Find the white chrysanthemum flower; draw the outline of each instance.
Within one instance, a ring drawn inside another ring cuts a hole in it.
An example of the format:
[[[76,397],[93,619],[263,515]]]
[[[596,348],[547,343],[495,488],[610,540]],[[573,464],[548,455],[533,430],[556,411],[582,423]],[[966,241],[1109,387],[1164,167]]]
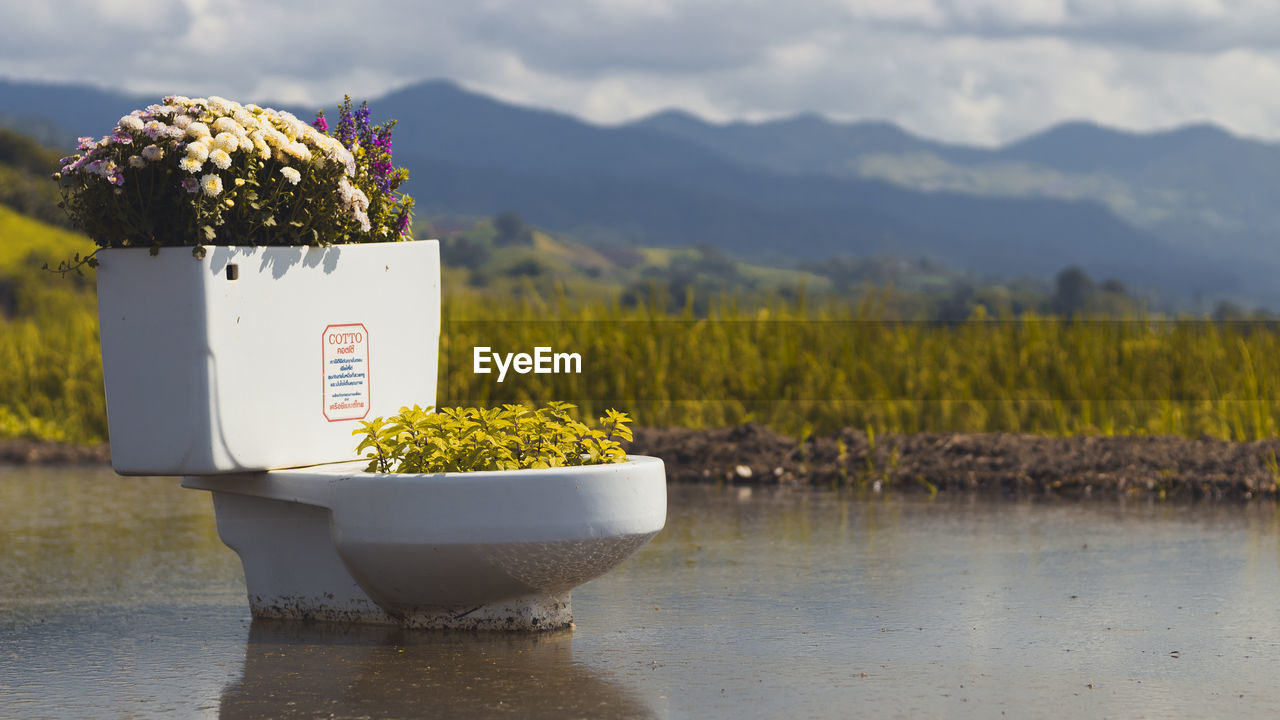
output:
[[[166,138],[174,140],[179,140],[185,137],[185,129],[171,125],[166,127],[162,134]]]
[[[142,156],[147,160],[153,162],[158,161],[163,158],[164,152],[162,148],[155,144],[151,144],[142,149]]]
[[[234,152],[240,147],[240,143],[235,134],[228,132],[222,132],[217,134],[213,139],[213,147],[219,149],[223,150],[229,153]]]
[[[120,129],[132,132],[138,132],[142,130],[144,126],[143,122],[139,117],[132,115],[126,115],[120,119],[118,125]]]
[[[344,147],[340,142],[333,138],[326,138],[327,142],[322,146],[326,157],[336,162],[340,163],[345,167],[346,173],[349,177],[354,177],[356,169],[354,157],[351,152]]]
[[[361,189],[355,188],[352,193],[354,205],[362,212],[368,209],[369,203],[369,198]]]
[[[272,125],[287,138],[289,142],[297,141],[296,123],[279,115],[272,117]]]
[[[204,141],[195,141],[186,146],[186,155],[200,162],[203,162],[208,159],[209,153],[211,148],[209,143]]]
[[[166,130],[169,126],[157,120],[151,120],[145,124],[143,131],[148,137],[154,140],[164,136]]]
[[[146,166],[146,161],[140,156],[130,156],[128,160],[129,165],[134,168],[142,168]]]
[[[203,122],[191,122],[186,129],[186,134],[194,139],[198,139],[204,137],[209,137],[211,134],[209,127]]]
[[[232,110],[231,101],[218,96],[210,96],[205,104],[213,113],[220,115],[228,115]]]
[[[229,168],[232,162],[231,157],[227,152],[221,149],[214,149],[209,155],[209,160],[220,169],[225,170]]]
[[[263,160],[270,160],[272,156],[271,148],[267,143],[262,133],[256,131],[250,136],[250,140],[260,156]]]
[[[273,128],[268,128],[263,131],[264,140],[273,148],[280,149],[289,144],[288,138],[281,132]]]
[[[354,188],[346,176],[339,178],[338,189],[339,199],[344,208],[353,205],[353,194]]]
[[[179,169],[192,174],[199,172],[203,167],[203,162],[189,156],[179,159]]]
[[[212,123],[211,128],[214,133],[230,133],[234,134],[239,125],[233,118],[225,117],[219,117]]]
[[[180,114],[173,118],[172,125],[185,131],[193,121],[193,118],[186,114]]]
[[[232,117],[235,122],[246,129],[251,129],[257,126],[258,122],[256,117],[248,110],[241,108],[232,113]]]
[[[309,162],[311,158],[310,150],[303,143],[295,141],[290,143],[282,148],[285,153],[303,162]]]
[[[206,174],[201,179],[201,188],[207,196],[215,197],[223,191],[223,184],[220,176],[216,174]]]
[[[279,171],[282,176],[292,185],[296,185],[300,182],[301,176],[298,170],[291,167],[282,167]]]
[[[357,210],[354,214],[354,218],[359,222],[362,231],[367,232],[371,230],[371,223],[369,218],[365,212],[361,210]]]

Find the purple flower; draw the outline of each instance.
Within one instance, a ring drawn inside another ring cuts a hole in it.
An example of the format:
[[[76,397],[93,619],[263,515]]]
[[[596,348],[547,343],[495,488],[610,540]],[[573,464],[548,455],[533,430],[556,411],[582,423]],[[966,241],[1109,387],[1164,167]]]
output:
[[[370,112],[366,100],[356,113],[355,118],[356,125],[363,140],[370,138]]]
[[[373,177],[375,184],[384,192],[390,192],[390,176],[393,169],[391,164],[387,158],[376,162],[371,165],[370,172]]]
[[[195,193],[199,188],[199,183],[195,178],[187,177],[182,180],[182,187],[189,193]]]
[[[78,150],[89,150],[94,146],[95,142],[94,137],[84,136],[78,137]]]
[[[340,141],[348,150],[351,150],[356,139],[356,132],[354,120],[351,111],[351,103],[350,98],[348,95],[340,107],[340,117],[334,137]]]
[[[323,111],[318,112],[316,117],[312,124],[313,127],[320,132],[328,134],[329,127],[327,122],[323,116]]]

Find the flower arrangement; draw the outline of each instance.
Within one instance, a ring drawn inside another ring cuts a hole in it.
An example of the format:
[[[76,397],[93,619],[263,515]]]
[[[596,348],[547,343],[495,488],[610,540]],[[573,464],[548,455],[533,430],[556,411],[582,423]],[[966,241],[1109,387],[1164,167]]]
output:
[[[569,414],[576,406],[563,402],[553,402],[545,407],[532,409],[522,405],[505,405],[500,408],[439,408],[436,412],[416,406],[402,407],[398,415],[361,423],[353,435],[364,436],[356,450],[370,460],[365,472],[430,473],[563,467],[624,462],[628,459],[619,441],[633,439],[628,415],[611,409],[599,421],[600,428],[591,428]]]
[[[343,103],[335,135],[331,136],[322,112],[310,126],[290,113],[222,99],[169,96],[160,103],[121,117],[113,133],[98,140],[80,138],[79,153],[62,159],[61,170],[53,175],[63,191],[63,206],[76,224],[102,248],[192,246],[196,257],[203,255],[203,245],[320,245],[401,240],[409,234],[413,199],[396,191],[409,174],[391,165],[391,131],[395,121],[380,126],[370,125],[367,103],[353,112],[349,96]],[[78,262],[97,265],[93,257]]]

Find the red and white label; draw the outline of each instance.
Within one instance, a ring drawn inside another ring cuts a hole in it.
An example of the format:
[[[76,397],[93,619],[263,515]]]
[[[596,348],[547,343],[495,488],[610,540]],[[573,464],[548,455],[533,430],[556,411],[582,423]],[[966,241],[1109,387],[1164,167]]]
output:
[[[329,325],[325,328],[321,338],[323,364],[322,375],[324,384],[323,411],[325,418],[330,422],[365,419],[370,409],[369,333],[362,323]]]

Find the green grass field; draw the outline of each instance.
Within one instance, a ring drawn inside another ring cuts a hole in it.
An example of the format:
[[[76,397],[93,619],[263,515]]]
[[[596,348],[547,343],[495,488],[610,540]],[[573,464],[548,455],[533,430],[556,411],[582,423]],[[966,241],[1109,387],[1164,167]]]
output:
[[[94,244],[84,235],[52,226],[16,212],[0,204],[0,275],[15,273],[24,269],[38,268],[41,263],[48,262],[55,267],[59,260],[71,258],[76,253],[83,255],[93,251]]]
[[[706,317],[694,317],[688,303],[681,312],[623,305],[591,295],[561,294],[524,281],[518,294],[507,288],[461,288],[446,281],[439,403],[473,405],[568,400],[593,416],[612,406],[632,414],[640,425],[715,426],[755,421],[792,434],[850,426],[884,432],[949,431],[1006,431],[1048,434],[1172,434],[1245,440],[1276,435],[1280,417],[1280,328],[1265,323],[1214,323],[1198,320],[1065,321],[1029,315],[1009,320],[976,319],[959,324],[883,321],[874,301],[809,308],[802,301],[708,299]],[[88,239],[0,209],[0,436],[91,442],[106,439],[106,426],[92,278],[60,278],[38,270],[38,263],[92,250]],[[499,352],[532,352],[538,345],[582,355],[582,374],[511,375],[504,382],[472,372],[473,348],[486,345]],[[648,251],[669,261],[674,251]]]
[[[60,277],[40,269],[44,262],[54,266],[61,260],[93,251],[93,244],[85,236],[42,223],[0,206],[0,436],[40,438],[76,442],[104,440],[106,429],[96,311],[91,275]]]
[[[850,426],[884,432],[955,431],[1008,431],[1057,435],[1082,433],[1207,435],[1244,440],[1275,435],[1279,418],[1280,336],[1275,325],[1172,321],[1068,321],[1028,315],[1013,321],[974,320],[960,324],[884,322],[863,310],[804,310],[791,303],[753,311],[728,310],[705,319],[613,307],[527,306],[507,309],[502,320],[475,320],[477,309],[465,309],[447,323],[442,349],[441,400],[452,404],[492,404],[562,398],[577,402],[590,414],[614,405],[635,415],[640,424],[703,426],[755,421],[792,434]],[[509,375],[505,381],[472,372],[472,347],[485,344],[500,352],[531,352],[537,345],[582,354],[583,374]]]

